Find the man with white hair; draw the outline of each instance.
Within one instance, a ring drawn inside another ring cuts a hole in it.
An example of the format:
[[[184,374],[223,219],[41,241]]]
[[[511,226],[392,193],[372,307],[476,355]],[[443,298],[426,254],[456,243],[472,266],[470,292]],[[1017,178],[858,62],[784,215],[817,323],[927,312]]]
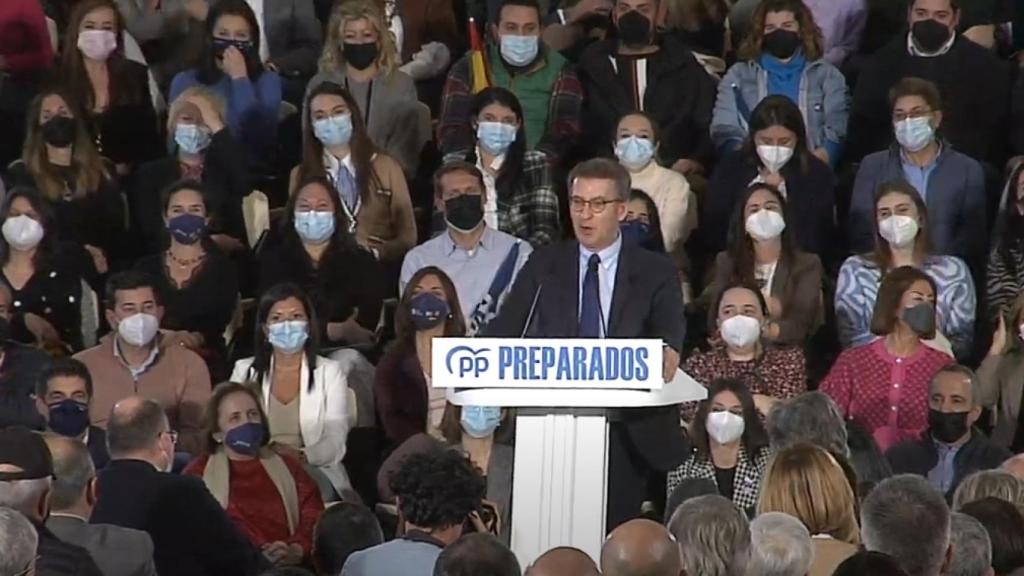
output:
[[[14,509],[26,516],[35,528],[38,536],[38,560],[35,572],[36,576],[102,576],[101,572],[85,549],[61,541],[44,526],[43,522],[50,512],[51,482],[53,470],[50,452],[41,436],[21,427],[13,427],[0,430],[0,505]]]
[[[750,554],[751,537],[747,516],[731,501],[719,495],[705,495],[688,500],[679,506],[668,523],[669,530],[678,543],[683,566],[681,576],[745,576]]]
[[[777,512],[768,512],[758,516],[750,523],[751,541],[751,556],[747,574],[762,576],[807,576],[814,558],[814,549],[810,533],[803,523],[788,514]]]
[[[969,515],[955,511],[951,517],[951,535],[952,557],[949,567],[943,576],[993,576],[991,540],[987,531],[980,521]]]
[[[945,573],[952,551],[950,545],[950,511],[942,495],[921,476],[905,474],[891,477],[879,483],[863,502],[861,509],[862,542],[866,550],[881,552],[893,557],[910,576],[938,576]]]
[[[34,573],[37,550],[38,537],[31,523],[20,513],[12,508],[0,507],[0,550],[0,576],[21,576]]]

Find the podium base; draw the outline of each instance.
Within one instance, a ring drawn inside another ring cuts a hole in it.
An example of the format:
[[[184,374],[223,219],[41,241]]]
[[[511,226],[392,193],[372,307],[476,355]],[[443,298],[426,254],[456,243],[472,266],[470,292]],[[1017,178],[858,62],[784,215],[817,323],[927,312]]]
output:
[[[604,539],[607,481],[608,427],[604,409],[561,409],[519,409],[516,420],[515,466],[513,479],[511,545],[523,569],[546,551],[559,546],[571,546],[581,549],[599,563],[601,547]]]

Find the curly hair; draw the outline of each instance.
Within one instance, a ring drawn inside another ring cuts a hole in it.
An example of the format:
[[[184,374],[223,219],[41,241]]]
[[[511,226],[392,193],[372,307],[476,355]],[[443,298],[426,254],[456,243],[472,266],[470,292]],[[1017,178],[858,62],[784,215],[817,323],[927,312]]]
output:
[[[385,22],[385,13],[377,3],[369,0],[351,0],[343,2],[336,2],[327,25],[323,49],[318,63],[320,72],[331,72],[342,70],[345,64],[343,47],[344,41],[344,26],[347,22],[364,19],[371,23],[378,33],[379,38],[377,42],[379,54],[376,62],[382,73],[382,78],[389,79],[398,68],[400,57],[392,34]]]
[[[409,455],[390,479],[389,486],[398,499],[399,510],[406,521],[418,527],[441,529],[460,524],[465,520],[469,513],[479,508],[486,491],[486,482],[478,469],[470,462],[469,458],[455,451],[445,450],[434,452]]]

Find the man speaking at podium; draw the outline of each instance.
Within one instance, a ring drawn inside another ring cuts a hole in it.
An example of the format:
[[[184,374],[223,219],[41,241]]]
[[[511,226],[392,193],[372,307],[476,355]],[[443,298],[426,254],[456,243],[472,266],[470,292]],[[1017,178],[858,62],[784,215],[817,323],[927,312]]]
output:
[[[660,338],[664,344],[664,378],[668,382],[677,370],[685,329],[682,297],[676,269],[668,257],[623,242],[619,224],[625,216],[631,182],[627,170],[608,159],[593,159],[577,165],[569,175],[569,205],[576,240],[558,243],[535,251],[521,270],[498,317],[488,326],[487,337],[613,338]],[[676,406],[614,410],[609,412],[607,527],[609,531],[622,522],[638,516],[652,477],[666,473],[680,464],[687,453]]]

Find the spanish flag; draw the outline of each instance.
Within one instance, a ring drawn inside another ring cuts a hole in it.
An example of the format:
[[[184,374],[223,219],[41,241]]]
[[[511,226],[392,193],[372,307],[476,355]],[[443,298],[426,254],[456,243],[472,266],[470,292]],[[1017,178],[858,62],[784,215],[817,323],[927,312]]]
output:
[[[473,18],[469,18],[468,27],[469,27],[470,53],[471,93],[476,94],[490,86],[490,81],[488,72],[486,66],[486,59],[484,53],[484,48],[480,38],[479,32]]]

